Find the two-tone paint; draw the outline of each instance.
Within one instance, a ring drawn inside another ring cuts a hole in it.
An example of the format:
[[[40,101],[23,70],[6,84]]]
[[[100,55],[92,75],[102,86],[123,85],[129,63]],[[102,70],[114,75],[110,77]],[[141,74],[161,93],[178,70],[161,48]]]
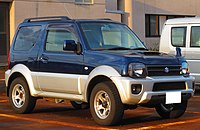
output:
[[[15,43],[15,37],[10,52],[10,67],[8,71],[6,71],[6,81],[7,91],[9,91],[10,84],[15,76],[23,76],[27,82],[32,96],[37,97],[49,97],[67,99],[88,102],[93,83],[108,80],[112,81],[115,85],[121,98],[122,103],[127,104],[142,104],[148,102],[152,96],[165,95],[166,91],[152,92],[154,83],[184,81],[187,87],[185,90],[172,90],[193,95],[193,77],[183,77],[182,75],[176,76],[158,76],[135,79],[128,76],[128,67],[129,63],[142,63],[146,65],[181,65],[183,60],[181,57],[171,56],[161,53],[153,52],[149,52],[145,50],[119,50],[111,51],[107,50],[97,51],[91,50],[83,36],[82,32],[79,27],[79,23],[87,21],[81,20],[69,20],[69,23],[65,22],[56,22],[52,21],[48,22],[35,22],[35,24],[31,23],[31,26],[41,26],[41,32],[36,43],[29,51],[19,52],[14,50],[13,46]],[[83,51],[79,54],[72,52],[51,52],[45,51],[46,36],[48,31],[49,26],[56,24],[62,25],[69,24],[73,24]],[[131,84],[142,84],[142,91],[138,94],[131,94]],[[29,23],[24,23],[19,26],[18,31],[21,27],[30,26]],[[96,23],[101,21],[92,21]],[[111,21],[102,21],[106,23]],[[94,80],[98,79],[98,81]]]

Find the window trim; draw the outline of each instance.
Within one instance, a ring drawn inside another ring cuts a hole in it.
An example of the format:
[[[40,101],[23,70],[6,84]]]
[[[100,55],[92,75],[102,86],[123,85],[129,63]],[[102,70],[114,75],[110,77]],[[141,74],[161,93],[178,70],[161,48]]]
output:
[[[55,30],[59,31],[63,31],[67,29],[63,29],[62,27],[56,27],[56,25],[70,25],[69,24],[73,25],[74,30],[75,32],[75,34],[79,43],[80,39],[75,26],[74,25],[75,24],[69,23],[65,24],[52,24],[48,25],[48,26],[46,30],[45,42],[43,47],[44,51],[44,52],[49,53],[65,53],[74,54],[74,51],[63,51],[65,50],[61,51],[54,51],[46,50],[46,45],[49,31],[54,30],[55,32]],[[50,26],[52,25],[55,25],[52,29]]]
[[[191,26],[190,33],[190,47],[193,48],[200,48],[200,46],[192,46],[192,28],[195,27],[199,27],[200,29],[200,26]]]
[[[171,27],[171,31],[170,29],[171,33],[170,36],[171,34],[171,45],[174,47],[186,47],[186,42],[187,30],[187,26],[180,26],[176,27]],[[177,46],[173,44],[172,39],[172,29],[174,28],[184,28],[185,29],[184,34],[185,35],[184,38],[183,44],[184,42],[183,46]]]

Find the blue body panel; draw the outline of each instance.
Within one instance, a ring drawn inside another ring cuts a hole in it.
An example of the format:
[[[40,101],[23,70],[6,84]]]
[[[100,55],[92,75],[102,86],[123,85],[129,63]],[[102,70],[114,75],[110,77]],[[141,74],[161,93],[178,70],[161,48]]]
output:
[[[163,53],[151,52],[148,56],[148,51],[128,50],[120,51],[116,51],[116,50],[114,51],[86,51],[84,54],[84,64],[91,67],[92,68],[94,68],[101,65],[106,65],[111,66],[117,70],[121,75],[127,75],[128,70],[128,64],[131,63],[142,63],[146,65],[181,65],[182,61],[182,58],[178,58],[174,56],[170,56]],[[144,54],[142,53],[146,53],[146,55]]]
[[[146,65],[181,65],[183,58],[181,57],[171,56],[161,53],[155,52],[151,52],[144,50],[104,50],[98,51],[90,50],[86,41],[79,27],[79,22],[91,22],[88,20],[81,20],[77,21],[73,20],[69,20],[70,23],[74,23],[76,28],[76,32],[78,35],[82,48],[82,53],[78,54],[71,52],[45,52],[44,48],[46,39],[47,31],[47,26],[50,24],[64,24],[68,22],[49,21],[47,22],[39,22],[23,23],[18,27],[26,26],[41,25],[42,29],[37,41],[35,45],[28,51],[18,51],[12,50],[15,42],[15,37],[10,51],[11,65],[11,69],[15,65],[20,63],[26,65],[31,71],[44,72],[60,73],[75,74],[79,74],[88,75],[95,67],[103,65],[107,65],[112,67],[116,69],[120,74],[126,76],[127,74],[128,64],[136,62],[143,63]],[[88,67],[88,69],[84,69],[84,67]],[[103,21],[106,22],[112,22],[110,21]],[[40,59],[43,58],[43,60]]]

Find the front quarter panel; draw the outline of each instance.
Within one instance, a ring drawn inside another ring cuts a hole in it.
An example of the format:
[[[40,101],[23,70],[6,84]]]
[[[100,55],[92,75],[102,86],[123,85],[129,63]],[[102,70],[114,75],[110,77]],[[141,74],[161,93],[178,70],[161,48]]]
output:
[[[120,84],[115,84],[119,82],[112,80],[116,78],[111,78],[113,77],[121,77],[121,75],[112,67],[104,65],[101,66],[97,67],[93,70],[92,71],[89,75],[88,79],[85,85],[86,86],[84,90],[82,90],[85,94],[85,99],[89,100],[87,98],[87,92],[89,84],[93,78],[97,77],[98,76],[103,76],[107,77],[114,83],[118,90],[119,94],[121,98],[124,97],[125,91],[124,93],[124,89],[121,86]]]

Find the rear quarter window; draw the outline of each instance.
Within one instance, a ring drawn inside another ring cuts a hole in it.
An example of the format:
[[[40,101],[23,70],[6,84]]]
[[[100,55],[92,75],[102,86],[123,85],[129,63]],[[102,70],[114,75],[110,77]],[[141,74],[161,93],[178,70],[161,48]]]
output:
[[[39,36],[41,30],[41,26],[31,26],[27,27],[22,27],[20,28],[16,37],[16,39],[14,45],[14,50],[21,51],[27,51],[31,49],[34,45],[36,43],[37,39]]]

